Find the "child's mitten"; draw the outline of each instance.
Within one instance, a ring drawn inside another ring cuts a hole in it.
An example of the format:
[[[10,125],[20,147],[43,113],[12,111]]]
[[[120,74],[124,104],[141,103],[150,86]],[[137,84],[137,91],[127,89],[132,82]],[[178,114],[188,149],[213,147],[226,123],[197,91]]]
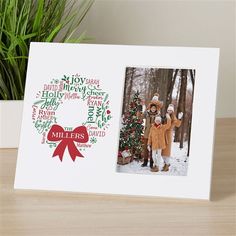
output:
[[[183,116],[183,112],[179,112],[181,113],[178,113],[178,119],[181,120]]]

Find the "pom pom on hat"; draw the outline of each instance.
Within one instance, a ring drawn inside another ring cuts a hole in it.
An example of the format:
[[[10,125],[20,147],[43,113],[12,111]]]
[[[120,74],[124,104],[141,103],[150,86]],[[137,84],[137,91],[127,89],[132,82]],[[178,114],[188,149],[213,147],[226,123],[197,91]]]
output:
[[[162,107],[163,105],[163,102],[161,101],[159,101],[159,94],[158,93],[154,93],[154,95],[150,103],[149,104],[147,109],[149,110],[152,105],[155,105],[159,111]]]
[[[159,94],[157,93],[155,93],[152,99],[152,101],[158,101],[159,99]]]
[[[158,96],[159,98],[159,93],[154,93],[154,96]]]
[[[169,107],[168,105],[167,111],[171,111],[174,112],[174,105],[173,104],[169,104]]]

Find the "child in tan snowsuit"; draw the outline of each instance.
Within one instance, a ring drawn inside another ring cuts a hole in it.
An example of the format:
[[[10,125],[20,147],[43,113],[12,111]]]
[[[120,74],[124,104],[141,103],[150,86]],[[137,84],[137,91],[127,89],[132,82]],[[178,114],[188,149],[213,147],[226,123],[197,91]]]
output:
[[[151,127],[154,122],[156,116],[160,114],[160,111],[163,105],[163,102],[159,101],[159,94],[157,93],[155,93],[152,99],[143,115],[143,119],[145,119],[145,123],[144,138],[144,161],[142,165],[142,167],[146,167],[148,164],[149,154],[147,149],[146,148],[148,141],[149,134],[150,130]],[[153,165],[153,161],[151,156],[150,158],[150,166],[152,169]]]
[[[153,168],[151,168],[151,171],[156,172],[160,171],[159,170],[162,158],[161,153],[163,148],[164,149],[166,147],[165,136],[165,131],[170,127],[171,123],[170,117],[169,114],[166,114],[167,122],[167,124],[161,124],[161,118],[160,116],[156,116],[155,118],[155,122],[151,127],[148,139],[148,144],[147,148],[149,152],[152,150],[152,158],[154,163],[153,164]]]

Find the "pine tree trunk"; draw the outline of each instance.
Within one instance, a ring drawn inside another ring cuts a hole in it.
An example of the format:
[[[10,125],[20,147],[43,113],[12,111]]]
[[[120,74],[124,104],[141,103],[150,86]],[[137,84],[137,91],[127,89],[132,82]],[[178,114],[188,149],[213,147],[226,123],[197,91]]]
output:
[[[150,74],[151,74],[150,86],[151,90],[150,88],[150,92],[149,96],[151,100],[152,98],[154,94],[154,93],[158,92],[159,82],[159,76],[158,76],[160,69],[155,68],[151,68]]]
[[[187,80],[187,74],[188,70],[181,70],[181,82],[179,98],[178,106],[177,110],[177,114],[181,112],[183,112],[183,114],[182,123],[180,127],[175,129],[175,135],[174,142],[180,142],[180,148],[183,148],[184,135],[185,131],[185,106],[186,98]]]
[[[145,85],[144,84],[145,88],[145,96],[144,94],[145,100],[145,104],[146,108],[148,104],[147,105],[148,95],[148,69],[145,69],[145,76],[144,74],[145,78],[145,83],[144,81]]]
[[[160,69],[159,78],[159,90],[160,100],[163,101],[164,104],[166,104],[166,97],[169,79],[169,70],[167,69]]]
[[[188,148],[187,155],[188,157],[190,152],[191,136],[191,132],[192,116],[192,110],[193,104],[194,90],[195,86],[194,88],[195,80],[195,70],[189,70],[190,74],[190,76],[192,84],[192,94],[191,109],[191,113],[189,119],[188,135]]]
[[[128,89],[127,94],[127,101],[125,107],[125,111],[127,111],[128,106],[130,103],[131,94],[133,85],[133,79],[135,71],[135,69],[136,68],[132,67],[130,72],[130,76]]]
[[[171,77],[171,84],[170,82],[167,94],[166,109],[166,111],[170,103],[171,104],[172,102],[172,96],[173,90],[175,83],[177,75],[179,70],[177,68],[174,72],[174,75],[172,71],[173,79]]]
[[[188,122],[188,145],[187,156],[189,156],[190,150],[190,144],[191,130],[191,116]]]
[[[125,79],[124,89],[123,96],[123,103],[122,112],[122,116],[125,112],[126,108],[126,96],[127,86],[129,78],[129,75],[130,67],[128,67],[126,68]]]
[[[172,94],[173,88],[177,74],[178,73],[175,73],[176,75],[173,74],[174,70],[172,69],[168,69],[166,73],[167,77],[165,81],[163,82],[165,83],[164,88],[166,89],[165,91],[165,95],[164,93],[165,99],[162,101],[164,102],[163,111],[163,115],[165,115],[168,107],[172,100]]]

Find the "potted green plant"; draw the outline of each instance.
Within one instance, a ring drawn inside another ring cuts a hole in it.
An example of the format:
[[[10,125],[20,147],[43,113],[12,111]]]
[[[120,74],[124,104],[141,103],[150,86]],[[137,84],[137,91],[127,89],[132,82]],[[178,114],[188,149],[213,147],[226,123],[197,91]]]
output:
[[[80,24],[95,0],[82,0],[80,1],[72,0],[5,0],[0,0],[0,131],[0,147],[18,147],[19,136],[23,103],[26,74],[28,55],[30,42],[54,42],[79,43],[88,40],[86,36],[85,32],[76,37]]]

